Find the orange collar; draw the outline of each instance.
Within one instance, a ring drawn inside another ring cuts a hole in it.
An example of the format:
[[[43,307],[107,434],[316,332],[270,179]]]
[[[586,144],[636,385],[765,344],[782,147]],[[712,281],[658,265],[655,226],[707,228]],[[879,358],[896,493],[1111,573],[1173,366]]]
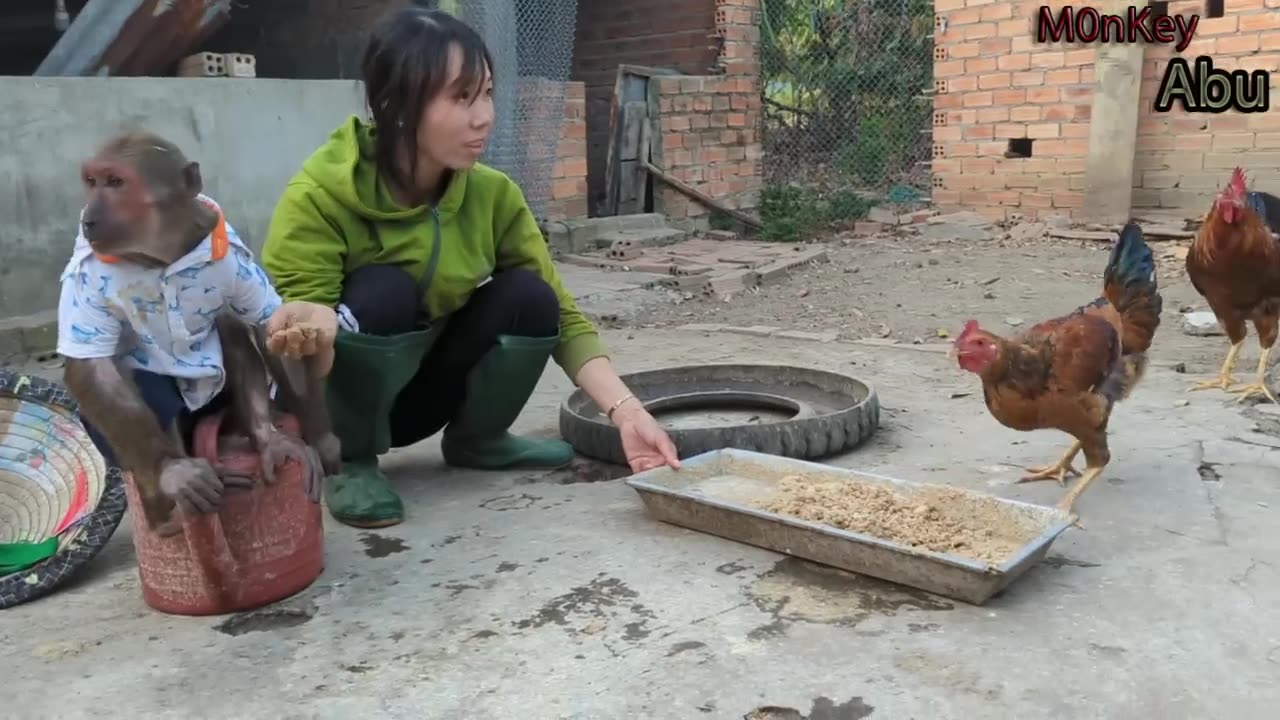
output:
[[[229,248],[229,239],[226,227],[225,217],[219,208],[211,203],[204,203],[209,207],[217,212],[218,218],[212,233],[211,252],[211,259],[217,261],[226,256]],[[96,253],[95,256],[104,263],[112,264],[119,261],[118,257]]]

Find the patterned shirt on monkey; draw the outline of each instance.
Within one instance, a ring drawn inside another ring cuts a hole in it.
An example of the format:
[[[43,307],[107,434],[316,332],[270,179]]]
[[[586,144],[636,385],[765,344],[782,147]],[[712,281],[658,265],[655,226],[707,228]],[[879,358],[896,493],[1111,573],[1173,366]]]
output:
[[[147,267],[95,254],[80,229],[71,258],[61,276],[57,351],[64,357],[82,359],[121,357],[124,366],[174,378],[187,406],[194,411],[206,406],[224,387],[226,378],[220,341],[214,322],[217,315],[228,309],[249,324],[262,325],[283,303],[266,275],[213,200],[201,194],[200,200],[219,213],[215,229],[187,254],[167,267]]]

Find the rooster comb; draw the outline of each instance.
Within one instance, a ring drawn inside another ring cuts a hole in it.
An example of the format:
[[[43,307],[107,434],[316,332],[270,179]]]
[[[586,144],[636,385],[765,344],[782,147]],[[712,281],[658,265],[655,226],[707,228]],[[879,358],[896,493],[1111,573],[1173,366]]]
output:
[[[1245,174],[1242,168],[1237,165],[1232,172],[1230,183],[1230,189],[1236,193],[1244,193],[1246,190],[1246,181]]]

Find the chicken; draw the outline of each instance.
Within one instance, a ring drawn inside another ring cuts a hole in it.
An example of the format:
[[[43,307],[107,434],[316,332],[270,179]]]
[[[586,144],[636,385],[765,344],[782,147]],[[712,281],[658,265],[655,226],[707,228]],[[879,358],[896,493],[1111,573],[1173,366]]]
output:
[[[1006,339],[980,328],[976,320],[969,320],[953,345],[952,353],[961,368],[980,376],[987,408],[1000,423],[1015,430],[1058,429],[1074,437],[1075,442],[1056,464],[1034,469],[1018,483],[1053,478],[1064,487],[1066,473],[1079,474],[1071,462],[1082,449],[1086,460],[1085,473],[1057,505],[1070,512],[1080,495],[1095,481],[1110,460],[1107,437],[1109,416],[1115,403],[1127,397],[1144,375],[1148,361],[1146,354],[1160,321],[1163,302],[1158,289],[1153,254],[1136,222],[1125,224],[1111,253],[1103,275],[1103,295],[1069,314],[1038,323],[1016,338]]]
[[[1196,291],[1203,296],[1225,331],[1231,344],[1217,378],[1195,384],[1190,390],[1217,388],[1241,394],[1239,401],[1259,394],[1276,403],[1264,380],[1270,352],[1276,340],[1280,314],[1280,243],[1273,237],[1265,219],[1266,215],[1276,215],[1277,200],[1273,195],[1247,192],[1244,171],[1236,167],[1230,181],[1216,199],[1195,237],[1186,257],[1186,271]],[[1231,374],[1247,332],[1245,321],[1252,321],[1262,349],[1254,382],[1238,386]]]

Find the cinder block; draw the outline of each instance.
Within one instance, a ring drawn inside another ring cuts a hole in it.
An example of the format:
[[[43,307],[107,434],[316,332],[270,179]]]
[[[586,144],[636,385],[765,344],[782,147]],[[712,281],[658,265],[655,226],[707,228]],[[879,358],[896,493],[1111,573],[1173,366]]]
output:
[[[227,75],[227,64],[225,55],[209,52],[200,52],[188,56],[178,63],[177,76],[182,77],[218,77]]]
[[[615,247],[608,250],[607,254],[610,259],[619,260],[626,260],[638,257],[642,254],[642,249],[634,247]]]
[[[229,77],[242,78],[252,78],[256,77],[256,57],[250,54],[240,53],[224,53],[226,73]]]
[[[786,275],[792,270],[811,262],[826,262],[828,258],[826,250],[819,249],[796,254],[790,257],[786,257],[756,269],[764,282],[772,281]]]
[[[622,269],[625,265],[625,263],[598,257],[568,254],[563,256],[559,261],[583,267],[607,269]]]
[[[733,271],[712,277],[707,281],[704,287],[704,294],[709,295],[721,296],[754,288],[760,286],[760,277],[757,272],[747,269]]]

